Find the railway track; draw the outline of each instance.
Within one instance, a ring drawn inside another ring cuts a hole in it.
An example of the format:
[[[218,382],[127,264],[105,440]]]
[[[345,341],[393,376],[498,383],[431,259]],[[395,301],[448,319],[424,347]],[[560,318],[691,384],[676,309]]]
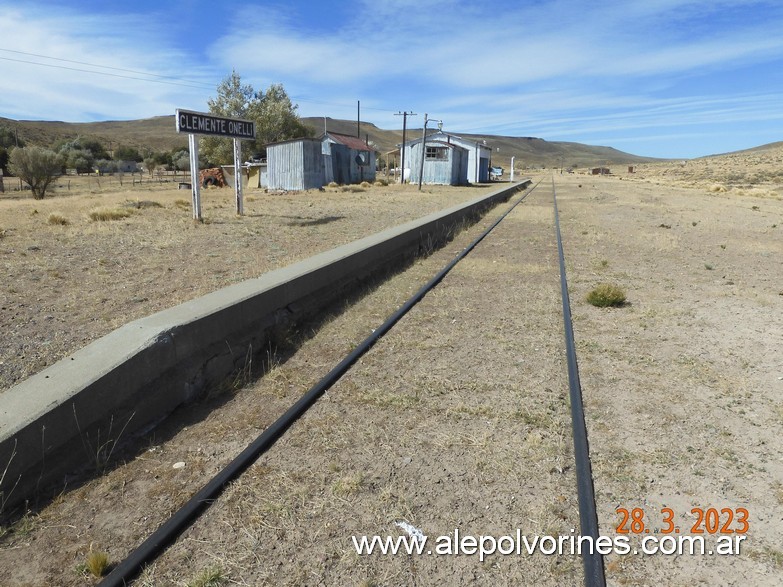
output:
[[[684,539],[706,538],[708,548],[731,539],[735,556],[634,556],[615,551],[606,556],[605,574],[617,584],[688,582],[737,585],[751,575],[757,585],[779,585],[780,456],[779,382],[780,322],[770,310],[780,303],[777,231],[780,202],[744,199],[629,181],[567,177],[556,179],[561,208],[556,221],[549,179],[537,186],[317,400],[268,450],[197,513],[201,515],[151,558],[132,585],[261,585],[598,584],[603,560],[527,553],[424,552],[422,556],[359,553],[351,540],[373,536],[402,539],[419,530],[427,538],[508,537],[516,529],[528,537],[590,534],[589,481],[594,477],[598,520],[603,536],[630,534],[636,547],[647,533],[660,539],[671,511]],[[142,440],[135,453],[124,452],[81,485],[68,484],[68,493],[9,527],[0,528],[0,584],[85,584],[84,562],[90,551],[106,552],[111,562],[121,560],[143,543],[244,448],[265,431],[326,374],[505,211],[498,207],[446,245],[345,304],[313,329],[295,333],[294,348],[272,355],[272,369],[238,390],[225,389],[188,407]],[[572,306],[589,427],[592,474],[577,476],[580,420],[569,397],[578,390],[564,346],[565,309]],[[611,311],[590,307],[583,296],[599,282],[615,282],[629,292],[625,308]],[[555,229],[562,214],[569,284],[563,282]],[[570,287],[573,305],[562,299]]]
[[[536,197],[543,199],[550,186],[539,183],[515,200],[510,206],[411,297],[347,355],[278,419],[267,428],[232,461],[217,474],[125,559],[117,565],[100,584],[105,587],[125,585],[155,560],[218,499],[220,495],[268,450],[383,337],[477,247],[521,204],[537,190]],[[560,278],[560,289],[564,329],[575,465],[579,510],[580,535],[598,538],[598,524],[584,417],[568,295],[568,289],[554,180],[551,181],[551,203],[554,213],[554,235],[557,246]],[[590,586],[605,585],[603,561],[600,554],[583,554],[584,584]]]

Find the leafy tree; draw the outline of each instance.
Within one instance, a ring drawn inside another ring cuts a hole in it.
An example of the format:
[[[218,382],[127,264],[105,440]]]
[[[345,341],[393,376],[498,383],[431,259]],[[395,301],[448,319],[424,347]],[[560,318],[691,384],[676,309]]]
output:
[[[144,166],[147,170],[151,177],[154,173],[155,169],[157,168],[159,164],[153,154],[149,156],[144,158],[143,163]]]
[[[256,141],[242,141],[243,151],[253,153],[263,151],[266,144],[273,142],[312,135],[312,131],[302,123],[297,113],[298,106],[293,104],[281,84],[273,84],[264,92],[256,92],[251,85],[242,83],[240,76],[235,70],[231,75],[224,79],[217,88],[217,96],[207,101],[210,113],[225,117],[252,120],[256,122]],[[200,158],[211,165],[224,164],[233,162],[233,140],[210,136],[200,138]]]
[[[3,147],[0,147],[0,168],[4,176],[9,174],[8,166],[9,158],[9,153],[7,149]]]
[[[92,171],[97,157],[107,159],[108,155],[103,149],[97,141],[87,141],[77,137],[74,141],[62,141],[56,144],[57,151],[63,161],[63,163],[66,168],[76,169],[78,173],[87,173]]]
[[[120,145],[114,152],[113,160],[118,161],[132,161],[139,162],[143,161],[143,157],[139,151],[135,147],[127,146]]]
[[[183,171],[189,170],[190,166],[190,161],[189,152],[186,150],[178,150],[180,151],[173,152],[171,156],[171,165],[173,169]]]
[[[82,150],[89,151],[92,155],[93,159],[109,159],[111,158],[109,154],[101,143],[94,139],[81,139],[77,139],[77,143]]]
[[[17,134],[10,128],[4,125],[0,127],[0,148],[8,149],[8,148],[17,146],[24,147],[25,145],[24,141],[20,139],[17,139]]]
[[[298,106],[293,104],[281,84],[273,84],[263,93],[259,92],[256,96],[256,100],[251,106],[250,114],[252,119],[256,121],[257,137],[255,148],[262,148],[269,143],[295,138],[304,137],[313,135],[311,129],[302,123],[297,113]]]
[[[62,161],[58,154],[51,150],[38,147],[25,147],[23,148],[16,148],[11,152],[9,166],[11,172],[30,185],[34,199],[43,199],[50,184],[62,171]]]

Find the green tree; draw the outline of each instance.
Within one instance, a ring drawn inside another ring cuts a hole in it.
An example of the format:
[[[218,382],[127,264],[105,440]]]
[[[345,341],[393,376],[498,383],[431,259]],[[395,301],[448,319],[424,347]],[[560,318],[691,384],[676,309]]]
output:
[[[15,146],[24,147],[25,145],[24,141],[18,138],[16,132],[7,126],[0,126],[0,148],[8,149]]]
[[[209,112],[219,116],[252,120],[256,122],[256,141],[242,141],[243,153],[254,153],[263,151],[266,144],[273,142],[312,135],[311,129],[302,123],[297,113],[298,106],[293,104],[281,84],[273,84],[264,92],[256,92],[250,84],[244,84],[236,70],[217,86],[217,97],[208,100]],[[228,164],[233,162],[233,140],[209,136],[200,138],[199,150],[201,160],[211,165]]]
[[[256,121],[257,137],[255,148],[262,148],[269,143],[295,138],[312,136],[312,130],[302,123],[297,113],[298,106],[293,104],[281,84],[272,84],[265,92],[256,94],[256,99],[251,105],[250,113],[252,119]]]
[[[153,153],[143,159],[143,164],[151,177],[154,173],[155,169],[157,168],[159,164]]]
[[[189,154],[187,150],[179,150],[172,153],[171,158],[171,162],[172,168],[176,170],[185,171],[190,169],[190,161]]]
[[[80,148],[85,151],[89,151],[92,155],[93,159],[110,159],[111,157],[102,144],[96,139],[86,139],[79,138],[77,142]]]
[[[114,152],[113,160],[118,161],[132,161],[139,162],[143,161],[143,157],[140,153],[135,147],[120,145]]]
[[[30,185],[34,199],[43,199],[50,184],[62,172],[62,159],[53,151],[39,147],[25,147],[23,148],[15,148],[10,155],[9,168],[12,173]]]
[[[4,176],[9,174],[8,166],[9,158],[9,153],[7,149],[3,147],[0,147],[0,168]]]

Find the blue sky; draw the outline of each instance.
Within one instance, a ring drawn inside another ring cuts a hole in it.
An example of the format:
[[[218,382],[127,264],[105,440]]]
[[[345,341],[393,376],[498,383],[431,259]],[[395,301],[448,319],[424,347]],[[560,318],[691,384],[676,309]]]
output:
[[[0,0],[0,117],[78,122],[142,118],[173,113],[176,108],[204,111],[219,82],[234,70],[258,91],[281,82],[303,115],[355,119],[358,99],[363,119],[385,129],[402,127],[398,111],[416,112],[409,125],[420,128],[425,114],[444,121],[445,131],[520,136],[610,146],[639,155],[687,158],[732,151],[783,140],[783,3],[778,0],[605,0],[599,3],[573,0],[355,0],[333,1],[291,0],[218,4],[199,0],[73,3]]]

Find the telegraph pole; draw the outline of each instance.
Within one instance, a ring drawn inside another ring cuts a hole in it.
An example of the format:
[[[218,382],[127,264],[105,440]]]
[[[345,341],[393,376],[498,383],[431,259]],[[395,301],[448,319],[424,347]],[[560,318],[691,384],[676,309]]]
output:
[[[403,131],[401,151],[401,174],[400,183],[404,185],[404,176],[405,150],[406,135],[407,117],[417,115],[412,112],[403,111],[405,112],[399,112],[395,115],[403,115]]]
[[[421,192],[424,166],[424,162],[426,149],[426,134],[428,118],[428,114],[426,112],[424,118],[423,133],[422,138],[421,153],[418,188]]]

